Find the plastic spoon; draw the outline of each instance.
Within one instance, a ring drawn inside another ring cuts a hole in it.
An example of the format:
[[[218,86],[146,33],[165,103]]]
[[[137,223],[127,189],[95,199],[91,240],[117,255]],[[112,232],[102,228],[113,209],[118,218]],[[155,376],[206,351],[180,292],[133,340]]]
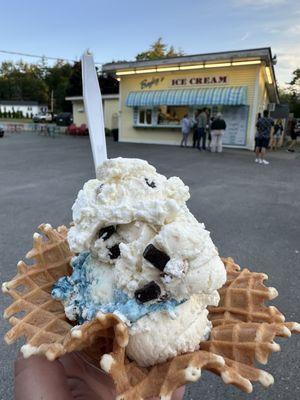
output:
[[[83,92],[84,106],[88,124],[90,140],[91,144],[94,163],[96,172],[98,166],[105,160],[107,159],[107,153],[106,144],[104,123],[102,101],[100,88],[92,54],[85,52],[82,57],[82,70]]]

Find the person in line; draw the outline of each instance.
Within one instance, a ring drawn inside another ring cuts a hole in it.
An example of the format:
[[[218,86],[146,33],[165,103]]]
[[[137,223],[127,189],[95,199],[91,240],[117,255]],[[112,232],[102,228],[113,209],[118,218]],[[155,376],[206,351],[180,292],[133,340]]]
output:
[[[211,109],[208,109],[207,117],[208,115],[207,122],[208,120],[206,132],[207,136],[207,140],[208,140],[206,147],[207,150],[210,150],[211,142],[211,124],[214,119]]]
[[[191,122],[189,118],[188,119],[188,114],[185,114],[182,120],[181,119],[181,124],[182,138],[180,146],[183,147],[183,144],[186,148],[187,146],[187,142],[191,127]]]
[[[205,143],[206,145],[206,131],[208,124],[208,112],[206,108],[203,108],[200,113],[199,115],[197,129],[197,147],[201,152],[201,144],[204,151],[206,148]]]
[[[295,148],[297,139],[296,125],[296,121],[294,118],[291,122],[290,127],[290,132],[291,142],[289,146],[288,147],[287,151],[290,152],[295,152]]]
[[[268,146],[270,138],[272,128],[274,125],[273,119],[269,117],[269,111],[264,109],[263,113],[263,117],[259,118],[256,125],[257,131],[255,139],[255,149],[256,155],[255,162],[261,164],[268,165],[269,163],[266,159],[265,161],[266,150]]]
[[[271,150],[277,150],[278,146],[279,143],[282,137],[283,129],[282,119],[278,119],[275,124],[274,126],[274,130],[271,142]]]
[[[211,141],[210,148],[213,153],[217,151],[217,152],[221,153],[222,151],[222,141],[224,133],[226,128],[226,124],[223,118],[221,113],[217,113],[216,118],[212,121],[211,126]]]
[[[198,122],[199,114],[200,114],[199,110],[197,110],[194,115],[193,120],[192,118],[193,132],[193,147],[194,149],[197,145],[197,134]]]

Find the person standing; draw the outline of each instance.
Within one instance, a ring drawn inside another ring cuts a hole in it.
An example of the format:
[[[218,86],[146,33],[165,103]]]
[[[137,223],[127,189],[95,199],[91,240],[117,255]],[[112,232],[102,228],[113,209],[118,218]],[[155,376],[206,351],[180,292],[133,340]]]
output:
[[[274,126],[274,130],[273,135],[271,142],[271,150],[277,150],[278,146],[279,143],[282,136],[283,131],[283,127],[282,120],[280,119],[278,119],[275,124]]]
[[[197,147],[201,152],[201,141],[202,143],[202,149],[204,150],[206,149],[205,145],[206,139],[206,131],[208,123],[207,109],[205,107],[200,113],[198,118],[197,133]]]
[[[193,148],[198,147],[197,142],[197,136],[198,130],[197,132],[198,126],[198,122],[200,111],[201,110],[197,110],[194,115],[193,122]]]
[[[290,132],[291,142],[287,150],[287,151],[291,152],[295,152],[295,148],[297,139],[296,125],[296,121],[294,118],[291,122],[290,127]]]
[[[268,165],[269,163],[265,158],[266,150],[268,146],[270,138],[272,128],[274,125],[273,119],[269,117],[269,111],[264,109],[263,113],[263,117],[259,118],[256,125],[257,131],[255,139],[255,149],[256,155],[255,162],[261,164]]]
[[[221,113],[217,113],[216,117],[211,124],[211,142],[210,146],[211,152],[215,152],[217,149],[217,152],[221,153],[222,151],[222,141],[224,133],[226,128],[226,124],[223,118]]]
[[[190,132],[191,127],[191,123],[188,117],[188,113],[187,115],[186,113],[181,121],[182,138],[180,146],[183,147],[184,144],[185,146],[186,148],[187,146],[188,136]]]

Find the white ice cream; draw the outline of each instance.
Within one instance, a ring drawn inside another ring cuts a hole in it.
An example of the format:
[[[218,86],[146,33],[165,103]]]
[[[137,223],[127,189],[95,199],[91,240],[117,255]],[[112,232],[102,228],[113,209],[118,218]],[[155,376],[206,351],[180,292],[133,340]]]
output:
[[[105,161],[97,171],[97,178],[87,182],[79,193],[73,207],[73,216],[74,226],[70,229],[68,238],[71,249],[75,252],[89,251],[100,263],[87,272],[93,279],[91,292],[96,302],[103,301],[109,302],[113,295],[113,289],[119,289],[131,298],[135,298],[135,291],[154,281],[160,288],[160,297],[150,302],[163,301],[167,298],[176,300],[183,303],[176,307],[176,312],[172,319],[166,311],[153,312],[139,319],[129,327],[130,337],[127,354],[141,365],[148,365],[163,361],[179,353],[196,350],[201,340],[205,340],[210,330],[206,308],[208,304],[218,304],[218,295],[216,290],[224,284],[226,279],[225,268],[211,239],[203,224],[199,223],[189,211],[185,203],[190,197],[188,187],[177,177],[167,178],[159,173],[144,160],[117,158]],[[145,258],[144,251],[150,244],[169,257],[162,271]],[[115,231],[107,238],[101,234],[101,229],[112,226]],[[112,256],[113,248],[117,247],[118,253]]]
[[[214,291],[211,295],[193,295],[189,300],[176,307],[176,318],[171,318],[164,312],[152,313],[138,320],[129,331],[130,335],[129,339],[129,343],[126,349],[128,356],[136,361],[141,366],[147,366],[166,361],[166,360],[179,354],[194,351],[199,348],[200,342],[208,338],[211,328],[211,324],[207,318],[208,312],[206,308],[208,304],[213,305],[217,305],[219,301],[218,291]]]

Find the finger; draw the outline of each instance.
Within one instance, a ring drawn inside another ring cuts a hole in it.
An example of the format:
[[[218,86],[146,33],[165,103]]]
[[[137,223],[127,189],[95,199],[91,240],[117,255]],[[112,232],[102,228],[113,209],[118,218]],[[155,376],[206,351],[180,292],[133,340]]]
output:
[[[115,387],[111,378],[92,365],[88,363],[81,357],[79,357],[77,353],[71,353],[65,355],[59,359],[60,363],[64,366],[69,386],[74,398],[80,400],[113,400],[116,398]]]
[[[74,399],[68,387],[65,372],[63,366],[57,361],[50,362],[46,358],[39,356],[33,356],[28,359],[24,359],[22,355],[20,355],[15,363],[15,400],[56,400],[60,399],[69,400],[74,400]]]

